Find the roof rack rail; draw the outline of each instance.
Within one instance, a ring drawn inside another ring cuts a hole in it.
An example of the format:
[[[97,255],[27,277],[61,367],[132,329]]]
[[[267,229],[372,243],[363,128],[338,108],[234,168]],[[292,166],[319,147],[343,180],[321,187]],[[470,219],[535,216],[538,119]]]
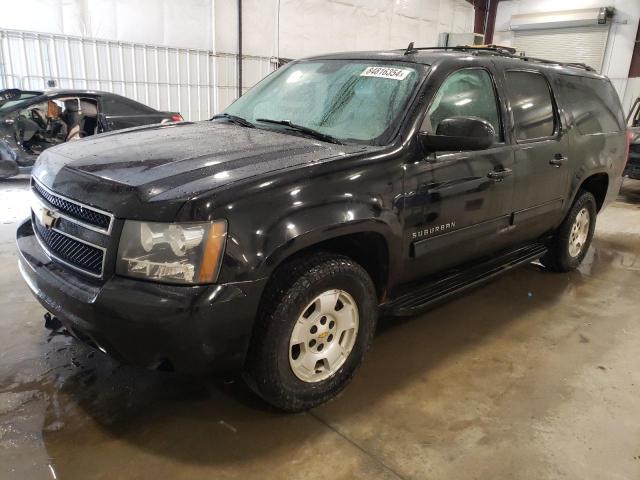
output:
[[[497,55],[531,62],[577,68],[592,72],[597,72],[594,68],[583,63],[575,62],[562,62],[521,55],[516,55],[516,49],[511,47],[489,44],[491,45],[472,45],[456,46],[434,47],[415,47],[412,41],[404,51],[404,55],[414,54],[426,50],[435,50],[468,51],[491,55]]]
[[[414,47],[414,42],[410,42],[408,46],[404,51],[404,55],[412,54],[424,50],[444,50],[465,51],[469,50],[478,51],[489,51],[502,54],[509,54],[514,55],[516,52],[515,48],[505,46],[501,46],[492,44],[488,45],[464,45],[454,46],[432,47]]]
[[[593,72],[597,72],[594,68],[590,66],[583,63],[575,62],[563,62],[526,56],[524,55],[507,55],[509,57],[525,61],[550,65],[556,65],[565,67],[569,67],[582,69],[586,71]]]

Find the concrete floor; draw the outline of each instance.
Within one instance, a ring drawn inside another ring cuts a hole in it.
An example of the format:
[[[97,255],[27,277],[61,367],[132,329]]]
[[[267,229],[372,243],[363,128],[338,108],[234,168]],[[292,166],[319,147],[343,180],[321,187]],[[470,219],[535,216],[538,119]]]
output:
[[[31,297],[18,275],[13,238],[16,222],[27,213],[26,181],[7,181],[0,184],[0,466],[1,479],[170,479],[358,478],[471,479],[640,479],[640,296],[640,182],[627,181],[618,202],[607,209],[599,219],[596,238],[582,269],[569,274],[550,274],[531,264],[423,315],[406,320],[385,319],[362,369],[340,398],[307,414],[285,415],[270,411],[239,382],[179,376],[119,366],[104,356],[64,336],[50,337],[43,327],[42,309]]]

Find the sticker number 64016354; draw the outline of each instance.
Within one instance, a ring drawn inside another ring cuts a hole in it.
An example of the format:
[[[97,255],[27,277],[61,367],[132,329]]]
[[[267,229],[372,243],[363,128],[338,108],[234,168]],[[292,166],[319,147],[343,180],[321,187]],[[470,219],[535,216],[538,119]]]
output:
[[[370,66],[365,69],[359,76],[374,77],[391,79],[400,80],[404,80],[411,71],[407,69],[397,68],[377,66]]]

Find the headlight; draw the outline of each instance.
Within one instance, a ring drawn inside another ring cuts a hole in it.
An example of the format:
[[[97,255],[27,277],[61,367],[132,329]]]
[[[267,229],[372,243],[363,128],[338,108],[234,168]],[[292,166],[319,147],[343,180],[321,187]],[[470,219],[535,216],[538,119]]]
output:
[[[131,277],[138,277],[161,282],[194,284],[215,282],[219,271],[226,239],[227,225],[225,221],[174,224],[126,220],[120,240],[116,270],[118,274]]]

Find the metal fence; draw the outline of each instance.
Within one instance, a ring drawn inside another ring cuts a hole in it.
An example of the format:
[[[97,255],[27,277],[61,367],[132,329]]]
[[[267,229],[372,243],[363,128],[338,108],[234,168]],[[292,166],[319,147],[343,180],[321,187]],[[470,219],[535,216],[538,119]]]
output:
[[[196,120],[208,118],[214,113],[224,108],[235,99],[237,86],[237,55],[221,53],[206,50],[172,47],[87,38],[75,36],[10,30],[0,30],[0,88],[43,89],[50,87],[104,90],[120,94],[139,101],[159,110],[180,111],[185,119]],[[250,86],[272,71],[276,65],[270,58],[247,56],[242,58],[245,73],[245,87]]]

